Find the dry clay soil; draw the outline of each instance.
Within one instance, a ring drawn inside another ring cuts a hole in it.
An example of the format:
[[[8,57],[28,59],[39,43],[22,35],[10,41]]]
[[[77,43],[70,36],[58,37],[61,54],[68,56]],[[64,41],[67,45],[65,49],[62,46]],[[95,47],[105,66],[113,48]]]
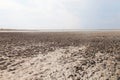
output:
[[[16,59],[12,64],[8,66],[8,69],[0,71],[0,80],[106,80],[110,78],[110,80],[117,80],[117,78],[120,74],[119,69],[118,69],[120,65],[117,64],[119,64],[118,62],[114,62],[114,56],[105,55],[101,53],[98,53],[96,54],[94,59],[88,59],[84,58],[82,54],[84,54],[85,47],[84,46],[82,47],[70,47],[66,49],[58,49],[53,52],[48,52],[46,55],[40,54],[38,56],[31,58]]]
[[[94,54],[94,57],[85,57],[89,55],[86,53],[85,52],[87,48],[88,47],[83,45],[81,46],[70,46],[63,48],[57,48],[53,51],[49,51],[44,54],[40,52],[36,56],[32,57],[25,57],[11,58],[1,55],[0,58],[0,80],[120,80],[120,59],[119,54],[113,55],[114,54],[104,53],[98,52]],[[16,47],[15,50],[24,49],[24,47]],[[43,44],[35,44],[35,46],[41,46],[45,44]],[[8,66],[5,66],[6,65]]]

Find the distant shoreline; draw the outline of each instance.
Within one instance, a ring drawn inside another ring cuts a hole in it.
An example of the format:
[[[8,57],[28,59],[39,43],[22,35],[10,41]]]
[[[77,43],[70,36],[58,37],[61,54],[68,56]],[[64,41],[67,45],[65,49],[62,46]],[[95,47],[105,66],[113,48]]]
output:
[[[78,32],[91,31],[120,31],[120,29],[43,29],[39,30],[31,29],[0,29],[0,32]]]

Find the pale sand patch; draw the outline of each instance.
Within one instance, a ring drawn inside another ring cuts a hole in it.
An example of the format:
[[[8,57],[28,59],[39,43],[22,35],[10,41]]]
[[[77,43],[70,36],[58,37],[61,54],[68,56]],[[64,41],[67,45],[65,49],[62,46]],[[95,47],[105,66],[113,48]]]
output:
[[[69,75],[68,76],[73,72],[71,71],[67,71],[66,68],[72,68],[73,64],[72,66],[73,63],[62,64],[60,63],[63,56],[63,58],[71,57],[70,56],[71,54],[69,53],[75,52],[79,51],[77,50],[82,50],[86,47],[69,47],[68,49],[58,49],[53,52],[50,52],[45,55],[40,54],[36,57],[23,59],[22,58],[17,60],[16,58],[16,60],[13,64],[17,63],[21,61],[24,61],[24,63],[22,63],[19,65],[13,66],[9,66],[9,69],[15,69],[15,70],[8,72],[8,70],[1,71],[2,75],[0,77],[1,80],[30,80],[30,79],[32,80],[37,78],[47,80],[53,80],[55,76],[57,79],[58,80],[62,80],[68,77],[65,76]],[[69,52],[68,51],[66,55],[65,53],[66,52],[64,51],[69,50]]]
[[[79,79],[88,80],[105,80],[111,76],[112,71],[109,70],[113,70],[114,72],[113,68],[115,63],[112,58],[108,55],[105,55],[101,53],[96,53],[95,58],[93,59],[89,59],[85,58],[80,54],[85,54],[84,52],[86,48],[85,46],[79,47],[73,47],[71,46],[65,49],[57,49],[53,52],[48,52],[47,54],[43,55],[44,54],[39,54],[38,56],[31,58],[26,58],[16,59],[16,61],[12,64],[18,63],[22,61],[23,62],[14,66],[11,66],[11,64],[7,70],[0,71],[0,80],[75,80]],[[118,77],[114,76],[109,80],[117,80],[117,78]],[[116,71],[112,74],[120,74],[117,68]],[[103,59],[106,58],[106,60],[99,62],[100,60],[98,59]],[[107,64],[108,66],[106,67],[103,65]],[[7,71],[10,70],[12,71]],[[95,64],[96,62],[97,64]],[[97,62],[98,60],[98,63]],[[111,62],[112,61],[114,62]]]

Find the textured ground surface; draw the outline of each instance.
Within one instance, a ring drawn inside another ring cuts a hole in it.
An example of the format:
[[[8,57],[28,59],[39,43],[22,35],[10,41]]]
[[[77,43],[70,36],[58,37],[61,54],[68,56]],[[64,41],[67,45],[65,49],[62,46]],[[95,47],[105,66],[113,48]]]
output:
[[[0,33],[0,80],[120,80],[120,32],[107,32],[91,33],[84,32],[86,33],[64,33],[64,36],[63,33],[34,33]]]

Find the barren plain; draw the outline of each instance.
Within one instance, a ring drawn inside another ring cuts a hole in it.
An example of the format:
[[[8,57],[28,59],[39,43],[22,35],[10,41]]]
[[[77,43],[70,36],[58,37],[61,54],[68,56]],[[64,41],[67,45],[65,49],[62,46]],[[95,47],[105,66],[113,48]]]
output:
[[[0,80],[120,80],[120,31],[82,31],[80,32],[0,32]]]

